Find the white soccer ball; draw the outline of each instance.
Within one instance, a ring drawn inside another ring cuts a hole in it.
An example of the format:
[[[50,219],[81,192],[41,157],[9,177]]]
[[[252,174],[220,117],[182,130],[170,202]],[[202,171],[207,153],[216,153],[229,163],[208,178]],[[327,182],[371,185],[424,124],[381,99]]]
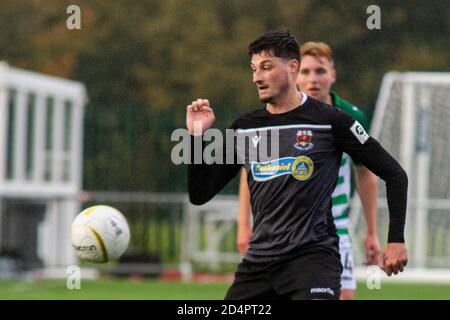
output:
[[[128,224],[126,219],[122,213],[116,209],[112,207],[104,205],[97,205],[88,208],[77,215],[72,224],[71,229],[71,243],[76,252],[77,256],[82,260],[97,263],[105,263],[115,260],[121,256],[127,248],[130,240],[130,233]]]

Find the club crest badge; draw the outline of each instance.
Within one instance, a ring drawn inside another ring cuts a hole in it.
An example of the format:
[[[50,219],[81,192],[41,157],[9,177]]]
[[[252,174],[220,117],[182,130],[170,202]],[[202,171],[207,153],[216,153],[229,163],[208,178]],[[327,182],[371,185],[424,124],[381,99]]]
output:
[[[314,164],[312,160],[308,157],[304,156],[300,156],[293,162],[292,167],[292,175],[297,179],[302,181],[307,180],[310,178],[314,170]]]
[[[313,134],[311,130],[299,130],[296,135],[296,144],[293,146],[297,149],[301,151],[306,151],[311,149],[315,146],[312,142],[312,140]]]

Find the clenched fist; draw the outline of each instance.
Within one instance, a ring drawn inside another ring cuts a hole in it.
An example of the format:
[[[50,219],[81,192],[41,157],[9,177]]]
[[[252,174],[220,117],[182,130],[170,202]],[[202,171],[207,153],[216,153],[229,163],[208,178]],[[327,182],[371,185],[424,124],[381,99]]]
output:
[[[390,277],[392,273],[396,274],[403,271],[406,266],[408,261],[408,257],[406,245],[403,243],[388,243],[385,248],[384,253],[380,259],[379,265],[385,272]]]

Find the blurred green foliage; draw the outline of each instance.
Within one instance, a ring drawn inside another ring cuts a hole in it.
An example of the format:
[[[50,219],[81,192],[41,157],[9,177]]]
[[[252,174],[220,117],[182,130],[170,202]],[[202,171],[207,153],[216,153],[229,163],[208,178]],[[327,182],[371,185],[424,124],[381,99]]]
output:
[[[300,43],[311,40],[327,42],[332,46],[338,75],[336,90],[343,96],[371,114],[383,74],[390,70],[431,71],[450,71],[449,21],[450,7],[449,2],[440,0],[382,1],[308,0],[182,0],[105,1],[97,0],[2,0],[0,4],[0,60],[5,60],[14,66],[82,81],[88,87],[89,101],[86,112],[84,189],[94,190],[184,191],[186,187],[185,166],[174,166],[170,159],[171,148],[176,144],[170,141],[170,134],[176,128],[185,126],[185,106],[198,97],[209,98],[215,110],[218,128],[225,128],[242,112],[261,107],[251,80],[247,47],[254,38],[268,30],[286,27],[295,34]],[[67,30],[66,25],[66,7],[75,3],[81,7],[81,30]],[[381,7],[381,30],[368,30],[366,26],[367,8],[371,3]],[[235,183],[226,190],[235,190]]]

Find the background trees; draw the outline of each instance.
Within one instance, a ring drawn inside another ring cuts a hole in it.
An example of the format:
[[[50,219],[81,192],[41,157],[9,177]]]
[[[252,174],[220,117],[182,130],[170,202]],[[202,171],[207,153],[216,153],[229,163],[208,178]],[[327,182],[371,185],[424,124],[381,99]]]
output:
[[[172,129],[185,126],[185,106],[196,97],[208,97],[214,105],[218,121],[217,126],[224,129],[239,113],[260,107],[251,78],[247,48],[248,43],[265,31],[282,27],[290,29],[301,43],[312,40],[328,42],[333,48],[338,76],[336,90],[343,96],[371,114],[383,74],[389,70],[434,71],[450,71],[449,40],[449,5],[444,1],[435,0],[402,2],[387,0],[377,2],[381,9],[381,30],[367,30],[366,25],[366,10],[371,1],[255,0],[242,1],[158,0],[108,2],[97,0],[77,1],[82,13],[82,30],[70,30],[66,29],[66,8],[74,1],[48,0],[0,1],[0,58],[15,66],[82,81],[88,87],[89,101],[86,112],[84,189],[151,191],[185,191],[185,167],[172,165],[170,158]]]

